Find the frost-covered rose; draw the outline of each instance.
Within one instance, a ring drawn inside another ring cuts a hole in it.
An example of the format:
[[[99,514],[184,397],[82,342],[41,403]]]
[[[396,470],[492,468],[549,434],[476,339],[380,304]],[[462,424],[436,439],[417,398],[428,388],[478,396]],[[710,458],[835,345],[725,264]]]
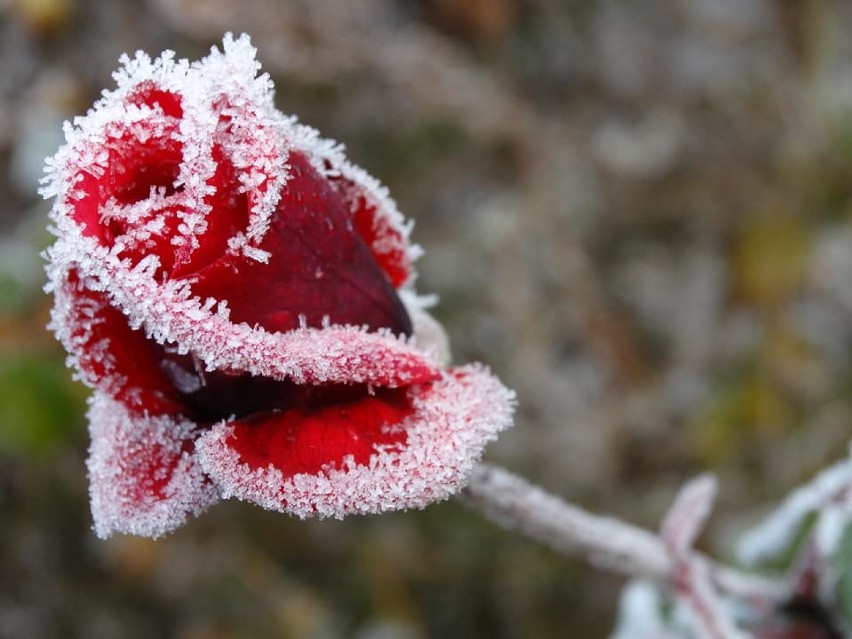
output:
[[[409,228],[380,184],[345,159],[340,148],[274,109],[270,78],[261,74],[249,39],[226,36],[223,48],[197,63],[175,61],[168,51],[154,61],[140,53],[115,74],[117,87],[66,130],[67,143],[49,162],[44,195],[55,198],[51,217],[58,240],[48,252],[49,289],[56,295],[52,324],[82,380],[94,388],[89,414],[92,441],[88,463],[95,530],[102,537],[119,531],[158,537],[221,498],[233,496],[301,517],[334,516],[418,507],[447,497],[463,484],[486,443],[511,424],[513,395],[480,365],[444,369],[444,336],[414,291],[412,263],[418,252],[408,241]]]

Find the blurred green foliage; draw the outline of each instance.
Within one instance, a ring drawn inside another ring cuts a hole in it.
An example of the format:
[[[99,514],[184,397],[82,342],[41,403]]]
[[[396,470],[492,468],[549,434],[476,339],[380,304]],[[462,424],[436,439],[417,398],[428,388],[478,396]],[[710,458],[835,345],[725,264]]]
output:
[[[7,353],[0,362],[0,450],[18,455],[45,454],[64,444],[81,429],[87,391],[80,385],[71,381],[69,372],[62,364],[61,358],[54,352],[29,352]]]

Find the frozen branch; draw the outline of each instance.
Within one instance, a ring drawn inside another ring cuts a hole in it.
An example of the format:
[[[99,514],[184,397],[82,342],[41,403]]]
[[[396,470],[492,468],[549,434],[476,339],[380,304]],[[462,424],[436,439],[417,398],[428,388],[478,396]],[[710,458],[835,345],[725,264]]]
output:
[[[673,582],[678,561],[661,537],[653,533],[615,518],[591,514],[548,493],[506,470],[483,463],[475,469],[469,484],[462,494],[462,498],[468,505],[481,511],[492,522],[544,544],[559,552],[579,557],[597,567],[632,577],[642,577],[667,584]],[[696,552],[686,550],[687,557],[698,560],[707,567],[710,580],[721,590],[731,595],[769,602],[781,601],[790,593],[787,584],[755,577],[720,565]],[[704,477],[695,486],[706,495],[712,492]],[[706,517],[705,505],[697,509],[699,521]],[[671,516],[666,525],[671,528]],[[686,533],[691,537],[696,531]]]

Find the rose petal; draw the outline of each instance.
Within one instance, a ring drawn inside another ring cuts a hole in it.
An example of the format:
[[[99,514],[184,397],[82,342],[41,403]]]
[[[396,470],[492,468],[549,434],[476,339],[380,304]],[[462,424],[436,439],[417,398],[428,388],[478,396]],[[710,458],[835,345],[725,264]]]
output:
[[[182,211],[175,182],[179,174],[183,150],[178,131],[178,121],[159,112],[138,111],[131,117],[110,123],[97,139],[81,144],[85,147],[69,168],[74,171],[71,181],[76,187],[68,192],[65,203],[72,217],[86,235],[94,237],[105,247],[119,249],[119,254],[137,264],[145,255],[158,255],[162,272],[170,271],[175,255],[170,239],[176,235]]]
[[[271,257],[264,263],[239,255],[225,255],[213,264],[193,274],[192,292],[198,296],[227,302],[232,321],[256,324],[271,332],[292,330],[301,326],[321,327],[324,323],[364,325],[373,330],[386,328],[397,334],[411,334],[411,323],[405,309],[384,273],[355,229],[343,200],[313,168],[303,153],[291,152],[287,159],[288,178],[269,229],[258,248],[269,253]]]
[[[197,356],[209,370],[239,371],[253,375],[303,383],[362,383],[394,387],[429,381],[437,377],[440,367],[434,358],[414,345],[385,332],[371,333],[356,327],[336,326],[292,330],[285,333],[270,333],[261,328],[230,322],[227,312],[189,296],[187,290],[173,282],[158,284],[141,265],[131,270],[90,239],[69,233],[50,250],[56,266],[76,259],[59,253],[84,254],[87,274],[108,290],[111,305],[122,310],[131,326],[143,326],[147,334],[161,344],[174,343]],[[51,273],[51,279],[61,285],[63,272]],[[57,326],[58,333],[66,332],[64,328]]]
[[[412,255],[409,251],[404,229],[394,224],[393,210],[389,212],[382,212],[383,198],[379,198],[364,184],[339,174],[329,179],[330,183],[340,194],[349,208],[355,228],[370,249],[374,258],[395,288],[401,288],[409,279],[412,272]]]
[[[379,389],[371,392],[367,387],[337,386],[330,388],[303,386],[294,387],[303,392],[313,390],[314,396],[301,401],[294,397],[293,406],[272,412],[257,413],[243,420],[228,422],[232,432],[227,444],[235,450],[246,464],[254,470],[271,465],[280,470],[286,479],[300,473],[316,474],[325,468],[342,467],[344,462],[365,465],[377,450],[399,450],[404,446],[407,435],[401,424],[413,411],[406,389]]]
[[[96,391],[90,403],[89,415],[91,444],[88,462],[91,504],[95,533],[104,539],[115,533],[127,533],[156,538],[182,525],[188,517],[198,515],[219,499],[215,488],[205,476],[191,452],[195,427],[193,423],[164,416],[156,417],[133,415],[121,404]]]
[[[60,288],[55,291],[55,303],[52,322],[66,348],[76,356],[73,362],[85,383],[121,402],[129,409],[150,414],[174,414],[183,411],[179,396],[160,367],[149,342],[142,331],[131,329],[125,316],[109,304],[106,294],[88,289],[76,270],[72,269]]]
[[[480,457],[486,443],[511,424],[514,394],[482,367],[469,366],[446,373],[440,381],[407,390],[413,412],[400,423],[406,434],[405,444],[396,443],[373,453],[367,461],[355,459],[355,453],[336,466],[327,466],[315,472],[287,475],[294,469],[293,458],[310,460],[306,464],[315,466],[318,459],[330,457],[323,450],[316,456],[300,447],[320,444],[322,437],[293,438],[290,453],[286,441],[265,447],[266,459],[255,451],[265,449],[259,441],[265,435],[262,430],[252,442],[248,424],[220,423],[198,440],[196,449],[202,467],[219,486],[223,497],[233,497],[254,502],[266,508],[289,513],[303,518],[311,516],[332,517],[421,507],[449,496],[461,486]],[[330,445],[336,456],[347,448],[335,442]],[[258,466],[268,459],[267,466]]]
[[[180,246],[178,258],[175,262],[175,269],[170,273],[171,277],[184,277],[210,264],[227,252],[230,239],[247,228],[249,217],[249,209],[248,198],[245,192],[241,192],[241,186],[236,168],[224,151],[221,143],[216,143],[211,150],[212,159],[215,164],[215,173],[206,183],[214,190],[204,200],[209,207],[209,212],[204,219],[204,229],[197,232],[197,241]]]

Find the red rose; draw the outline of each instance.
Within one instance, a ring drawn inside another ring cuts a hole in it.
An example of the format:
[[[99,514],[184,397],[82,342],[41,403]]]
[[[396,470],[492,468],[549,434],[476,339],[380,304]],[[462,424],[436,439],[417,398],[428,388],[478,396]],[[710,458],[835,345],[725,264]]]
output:
[[[118,86],[66,130],[67,143],[49,162],[44,195],[55,198],[51,215],[58,240],[48,252],[50,287],[56,297],[52,325],[84,382],[94,388],[89,414],[92,441],[89,463],[94,530],[102,537],[118,531],[158,537],[223,497],[236,497],[299,516],[334,516],[418,507],[449,496],[463,484],[486,443],[511,424],[513,395],[480,365],[444,370],[442,333],[414,291],[412,263],[418,252],[408,241],[409,228],[382,187],[365,172],[347,162],[340,148],[274,109],[270,78],[261,74],[248,38],[226,39],[223,48],[197,63],[175,61],[168,51],[155,61],[140,53],[115,74]]]

